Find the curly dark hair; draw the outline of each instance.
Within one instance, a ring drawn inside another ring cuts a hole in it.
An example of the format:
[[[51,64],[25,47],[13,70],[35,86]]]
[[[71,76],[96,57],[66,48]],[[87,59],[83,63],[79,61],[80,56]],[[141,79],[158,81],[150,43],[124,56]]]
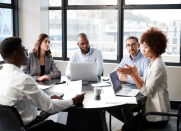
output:
[[[48,37],[48,38],[50,37],[46,34],[42,33],[43,34],[40,34],[34,46],[34,49],[32,50],[37,58],[40,58],[40,49],[41,43],[42,43],[44,39]],[[45,55],[48,56],[51,54],[50,48],[49,50],[45,52]]]
[[[3,59],[6,60],[15,52],[13,51],[18,51],[20,48],[22,42],[21,38],[17,37],[8,37],[10,38],[6,38],[1,42],[0,47],[0,53]]]
[[[140,40],[141,44],[145,43],[144,42],[148,45],[147,46],[151,47],[151,48],[154,52],[156,55],[157,56],[158,56],[165,52],[165,50],[167,46],[167,41],[168,41],[165,33],[157,28],[153,27],[151,27],[151,28],[147,30],[147,31],[143,33]]]

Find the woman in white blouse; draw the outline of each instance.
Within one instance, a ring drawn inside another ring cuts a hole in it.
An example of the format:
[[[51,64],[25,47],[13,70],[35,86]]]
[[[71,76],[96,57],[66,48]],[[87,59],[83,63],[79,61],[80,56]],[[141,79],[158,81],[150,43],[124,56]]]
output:
[[[143,33],[141,37],[140,42],[143,46],[143,53],[146,58],[150,56],[151,62],[148,69],[147,74],[144,80],[142,79],[141,78],[136,67],[135,66],[131,67],[127,65],[126,64],[127,68],[123,68],[119,67],[117,70],[119,73],[126,74],[130,75],[133,79],[135,83],[140,90],[140,93],[147,97],[145,112],[170,112],[170,105],[168,89],[167,78],[167,72],[166,67],[162,59],[161,54],[164,53],[167,46],[167,38],[165,34],[161,31],[156,28],[152,27],[150,29]],[[150,127],[156,126],[154,127],[162,126],[167,124],[170,118],[171,117],[163,116],[155,116],[151,115],[153,116],[147,116],[145,121],[144,124],[145,127]],[[125,124],[122,128],[123,131],[130,131],[139,128],[140,122],[141,121],[137,121],[131,120],[126,123]],[[132,119],[137,119],[138,116],[136,116]],[[141,116],[139,115],[139,117],[143,117]]]

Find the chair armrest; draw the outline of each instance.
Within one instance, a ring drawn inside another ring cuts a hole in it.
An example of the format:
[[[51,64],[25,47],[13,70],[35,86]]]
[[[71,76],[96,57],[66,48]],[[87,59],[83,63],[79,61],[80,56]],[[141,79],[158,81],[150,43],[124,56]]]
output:
[[[51,120],[45,120],[47,121],[43,121],[31,126],[26,128],[26,131],[31,131],[32,130],[40,127],[48,124],[52,124],[54,122]]]
[[[147,112],[149,113],[144,113],[143,116],[139,129],[139,131],[143,130],[142,129],[142,126],[144,122],[146,116],[150,115],[154,115],[165,116],[172,116],[177,117],[180,115],[178,113],[174,113],[168,112],[169,113],[161,112]]]
[[[168,112],[167,113],[163,112],[147,112],[149,113],[144,113],[143,116],[146,117],[148,115],[154,115],[167,116],[173,116],[177,117],[178,115],[178,113],[174,113]]]

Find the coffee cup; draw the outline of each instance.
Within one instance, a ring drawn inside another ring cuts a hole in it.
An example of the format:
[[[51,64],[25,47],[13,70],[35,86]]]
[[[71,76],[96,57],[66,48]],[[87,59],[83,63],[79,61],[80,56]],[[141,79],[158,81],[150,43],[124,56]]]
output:
[[[100,94],[104,92],[100,87],[94,87],[94,93],[96,96],[100,96]]]

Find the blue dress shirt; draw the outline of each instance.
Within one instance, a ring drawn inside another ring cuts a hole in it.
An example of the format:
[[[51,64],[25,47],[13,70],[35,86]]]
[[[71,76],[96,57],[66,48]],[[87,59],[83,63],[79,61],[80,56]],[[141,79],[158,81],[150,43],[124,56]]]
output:
[[[97,76],[101,76],[103,69],[103,59],[101,50],[96,49],[94,48],[90,48],[90,50],[86,55],[82,54],[81,50],[79,49],[75,50],[71,55],[70,60],[66,69],[66,76],[70,77],[70,62],[78,62],[82,63],[87,62],[96,62],[97,64]]]
[[[135,63],[136,68],[137,67],[139,74],[144,81],[144,77],[145,78],[147,71],[148,67],[151,62],[150,58],[145,58],[143,54],[142,54],[140,50],[139,51],[138,55],[134,58],[134,61],[132,60],[130,55],[126,55],[122,60],[118,66],[114,69],[114,71],[119,67],[126,68],[125,64],[130,65],[128,66],[133,66]],[[129,75],[127,75],[128,77],[127,83],[135,84],[131,76]]]

